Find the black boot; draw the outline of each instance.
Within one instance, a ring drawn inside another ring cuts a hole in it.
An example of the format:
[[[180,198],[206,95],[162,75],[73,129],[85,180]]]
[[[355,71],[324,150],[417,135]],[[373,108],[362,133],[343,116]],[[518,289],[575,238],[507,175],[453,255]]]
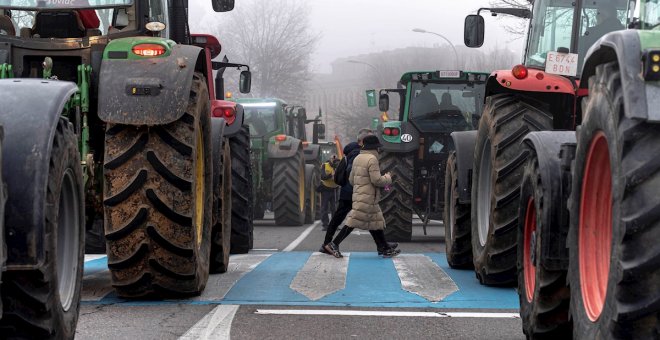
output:
[[[394,249],[398,248],[398,246],[399,244],[395,242],[391,243],[387,242],[388,248]],[[383,255],[385,249],[379,247],[377,250],[378,251],[378,255]]]

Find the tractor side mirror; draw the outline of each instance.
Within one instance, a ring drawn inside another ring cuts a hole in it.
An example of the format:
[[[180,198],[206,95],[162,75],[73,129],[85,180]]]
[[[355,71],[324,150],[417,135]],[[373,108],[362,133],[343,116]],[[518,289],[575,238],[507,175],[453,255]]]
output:
[[[240,74],[239,85],[239,89],[241,93],[249,93],[251,89],[251,72],[249,71],[242,71]]]
[[[485,27],[484,18],[479,15],[468,15],[465,20],[464,27],[464,44],[468,47],[482,47],[484,40],[484,35]]]
[[[212,5],[215,12],[225,12],[232,11],[234,8],[235,1],[233,0],[212,0]]]
[[[387,112],[389,109],[389,98],[388,94],[384,93],[379,95],[379,110],[382,112]]]

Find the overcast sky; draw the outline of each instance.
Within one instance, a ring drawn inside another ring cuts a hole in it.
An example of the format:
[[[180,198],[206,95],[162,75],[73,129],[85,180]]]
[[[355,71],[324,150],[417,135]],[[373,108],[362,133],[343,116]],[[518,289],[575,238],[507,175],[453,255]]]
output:
[[[321,35],[317,50],[313,57],[313,72],[330,72],[330,62],[338,58],[410,46],[420,46],[431,47],[437,44],[443,44],[444,40],[438,36],[412,32],[412,28],[420,28],[441,34],[457,46],[463,46],[463,23],[466,15],[475,13],[479,7],[489,7],[489,0],[312,0],[308,0],[311,11],[311,19],[312,29]],[[485,12],[486,28],[486,35],[483,49],[491,49],[497,46],[509,48],[521,56],[522,52],[523,39],[515,39],[501,27],[508,21],[522,19],[495,19]],[[222,17],[232,13],[213,13],[209,0],[191,0],[191,29],[195,32],[200,32],[200,27],[196,24],[203,21],[194,19],[206,16],[207,22],[210,15],[213,20],[222,20]],[[236,0],[236,6],[241,6],[241,0]]]

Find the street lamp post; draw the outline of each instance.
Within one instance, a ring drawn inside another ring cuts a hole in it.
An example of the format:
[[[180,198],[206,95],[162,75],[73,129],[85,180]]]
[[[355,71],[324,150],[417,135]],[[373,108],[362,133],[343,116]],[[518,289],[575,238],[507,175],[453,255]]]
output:
[[[451,47],[454,53],[455,57],[455,65],[458,69],[459,60],[457,52],[452,42],[444,36],[438,33],[429,31],[420,28],[416,28],[412,30],[413,32],[422,33],[426,33],[435,35],[440,37],[446,41]]]

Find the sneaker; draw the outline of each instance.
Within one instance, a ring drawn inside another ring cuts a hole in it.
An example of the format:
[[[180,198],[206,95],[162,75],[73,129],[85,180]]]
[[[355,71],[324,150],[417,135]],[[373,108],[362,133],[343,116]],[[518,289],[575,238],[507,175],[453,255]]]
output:
[[[391,243],[388,242],[388,244],[389,248],[394,249],[398,248],[398,246],[399,244],[395,242]],[[383,250],[382,248],[378,248],[377,250],[378,252],[378,256],[383,255]]]
[[[342,258],[343,256],[340,252],[337,246],[332,242],[329,243],[323,246],[324,249],[326,253],[332,255],[337,258]]]
[[[382,256],[385,258],[390,258],[398,255],[402,252],[399,249],[389,248],[383,252]]]

